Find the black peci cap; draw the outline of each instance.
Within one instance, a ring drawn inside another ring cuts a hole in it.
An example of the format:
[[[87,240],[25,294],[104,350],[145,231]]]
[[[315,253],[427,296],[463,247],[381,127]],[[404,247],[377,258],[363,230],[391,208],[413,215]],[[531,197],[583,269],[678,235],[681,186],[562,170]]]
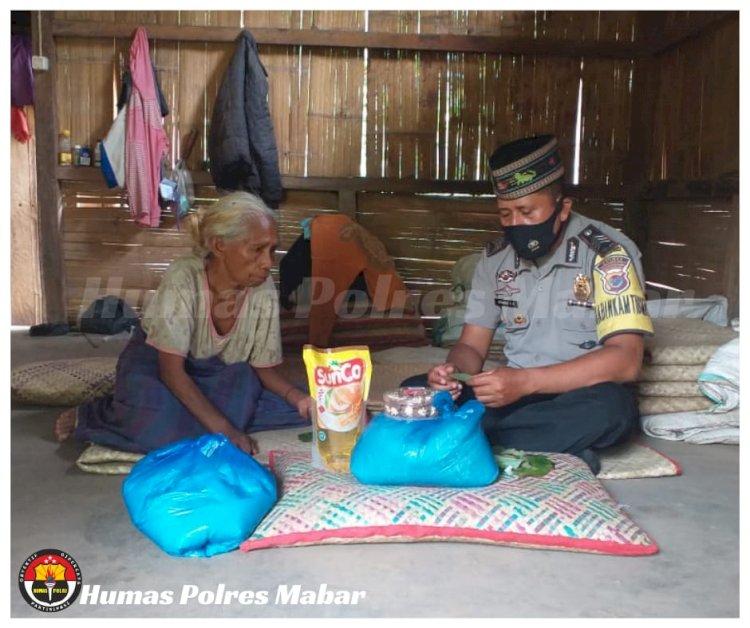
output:
[[[498,147],[489,158],[489,163],[497,197],[504,200],[516,199],[538,191],[564,176],[564,170],[556,138],[552,135],[542,135],[516,140]]]

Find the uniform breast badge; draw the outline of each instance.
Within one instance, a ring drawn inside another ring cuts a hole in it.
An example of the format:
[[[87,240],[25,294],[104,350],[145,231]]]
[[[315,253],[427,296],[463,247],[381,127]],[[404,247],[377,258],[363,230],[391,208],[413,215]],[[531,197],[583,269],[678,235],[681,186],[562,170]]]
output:
[[[526,323],[527,321],[526,317],[522,314],[518,313],[513,319],[514,324],[518,325],[522,325]]]
[[[574,282],[573,291],[574,299],[569,299],[567,303],[571,306],[590,308],[593,308],[593,304],[590,300],[592,293],[592,287],[590,278],[586,274],[580,273],[576,275]]]
[[[495,291],[495,304],[499,307],[509,307],[514,308],[518,307],[518,302],[510,297],[521,291],[513,283],[518,274],[515,270],[503,269],[497,272],[496,277],[497,288]]]

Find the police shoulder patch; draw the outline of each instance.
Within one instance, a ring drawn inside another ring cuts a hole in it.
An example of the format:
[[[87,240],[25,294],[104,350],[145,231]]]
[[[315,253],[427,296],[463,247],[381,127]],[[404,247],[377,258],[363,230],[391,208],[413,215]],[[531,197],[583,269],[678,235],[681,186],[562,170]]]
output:
[[[590,224],[578,234],[579,238],[598,254],[602,256],[606,255],[620,245],[592,224]]]
[[[488,258],[503,250],[508,246],[508,242],[502,234],[496,238],[488,242],[485,246],[485,252]]]

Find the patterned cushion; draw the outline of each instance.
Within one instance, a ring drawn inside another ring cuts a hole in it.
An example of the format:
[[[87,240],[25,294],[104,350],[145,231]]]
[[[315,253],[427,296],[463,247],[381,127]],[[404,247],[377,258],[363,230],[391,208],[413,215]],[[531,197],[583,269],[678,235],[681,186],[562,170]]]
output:
[[[117,357],[109,358],[89,358],[58,360],[32,363],[17,367],[11,371],[11,396],[14,401],[44,405],[67,406],[75,406],[85,401],[111,393],[114,388]]]
[[[622,512],[582,460],[568,454],[552,454],[556,469],[542,478],[501,479],[489,486],[475,489],[456,489],[436,487],[391,487],[361,485],[351,475],[330,473],[313,467],[307,454],[296,452],[273,452],[270,464],[280,481],[282,497],[240,548],[245,551],[270,547],[338,543],[436,541],[479,542],[547,549],[560,549],[622,555],[645,555],[657,553],[658,548],[652,539]]]

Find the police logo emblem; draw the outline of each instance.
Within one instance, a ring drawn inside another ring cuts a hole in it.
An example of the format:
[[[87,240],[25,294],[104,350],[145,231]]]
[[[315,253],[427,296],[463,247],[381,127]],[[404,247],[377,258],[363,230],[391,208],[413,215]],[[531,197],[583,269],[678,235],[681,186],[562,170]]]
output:
[[[82,586],[82,580],[80,568],[71,555],[56,549],[42,549],[30,555],[24,562],[20,569],[19,576],[19,588],[24,599],[31,607],[43,612],[58,612],[70,606],[76,599],[80,593]]]
[[[588,301],[591,297],[592,291],[591,283],[589,277],[584,274],[580,273],[576,275],[574,283],[573,292],[575,299],[582,302]]]
[[[512,282],[516,279],[518,273],[515,271],[507,269],[503,269],[498,271],[496,275],[497,289],[495,293],[496,298],[511,297],[515,294],[520,292],[520,289],[515,286]]]
[[[527,321],[526,317],[522,314],[517,314],[514,318],[513,320],[514,324],[518,325],[522,325],[526,323]]]
[[[631,263],[630,258],[624,255],[612,255],[605,258],[595,265],[595,269],[600,275],[602,288],[606,294],[613,295],[619,295],[626,291],[630,286],[630,280],[628,274],[628,270]]]
[[[540,245],[538,241],[539,240],[534,239],[530,240],[527,244],[528,249],[532,252],[536,251],[539,247]]]

